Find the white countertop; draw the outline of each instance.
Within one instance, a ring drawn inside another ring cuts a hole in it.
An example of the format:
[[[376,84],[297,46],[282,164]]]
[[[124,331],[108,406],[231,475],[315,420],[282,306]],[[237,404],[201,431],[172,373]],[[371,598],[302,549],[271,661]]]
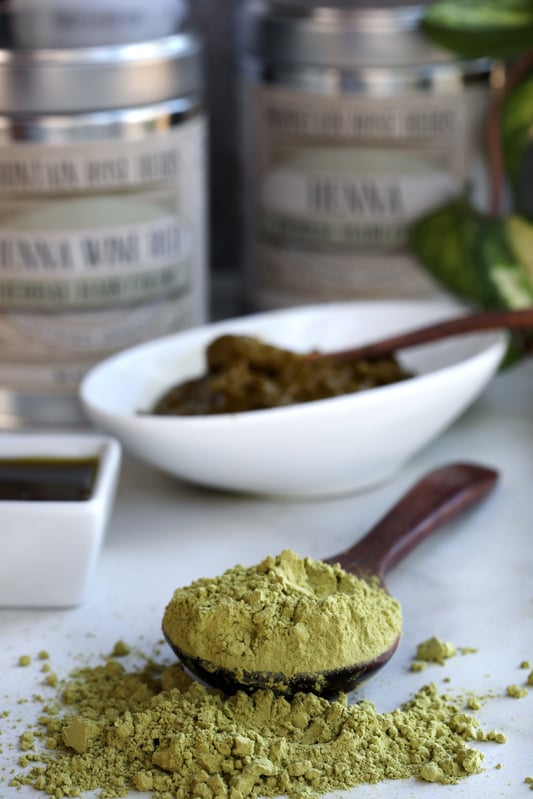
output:
[[[379,674],[360,688],[357,695],[372,700],[380,711],[392,710],[411,697],[419,687],[433,680],[445,693],[497,694],[476,714],[486,729],[498,729],[508,736],[506,745],[479,744],[485,755],[485,771],[451,787],[405,780],[360,787],[346,794],[361,799],[417,797],[528,797],[525,776],[533,776],[533,686],[526,698],[514,699],[505,695],[508,684],[525,682],[528,672],[519,668],[520,661],[533,659],[533,361],[497,377],[483,396],[450,430],[386,484],[366,494],[313,502],[266,500],[213,493],[187,486],[125,457],[117,499],[91,595],[82,607],[66,610],[0,610],[1,711],[11,712],[0,720],[0,798],[42,796],[28,787],[17,792],[6,784],[19,753],[10,744],[40,710],[34,702],[18,702],[49,689],[39,685],[39,667],[20,668],[18,656],[48,650],[52,669],[63,678],[83,660],[97,664],[119,638],[150,654],[161,641],[160,626],[162,613],[175,588],[201,576],[214,576],[237,562],[252,564],[287,547],[316,558],[327,557],[345,548],[361,536],[418,477],[435,466],[454,461],[476,461],[499,469],[502,477],[494,492],[479,506],[431,536],[390,573],[386,585],[404,607],[404,635],[395,657]],[[408,671],[418,643],[434,635],[459,647],[475,647],[479,652],[450,658],[445,666],[429,665],[421,674]],[[168,647],[162,643],[160,659],[173,660]]]

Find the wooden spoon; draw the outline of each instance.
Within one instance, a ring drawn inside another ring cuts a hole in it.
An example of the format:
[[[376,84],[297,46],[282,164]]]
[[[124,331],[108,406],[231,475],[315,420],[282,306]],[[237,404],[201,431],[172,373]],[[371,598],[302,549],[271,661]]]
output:
[[[307,356],[309,360],[330,359],[348,361],[374,358],[388,355],[398,350],[428,343],[456,335],[481,331],[502,329],[513,330],[522,330],[533,329],[533,308],[516,310],[489,310],[455,317],[413,330],[387,337],[377,341],[336,352],[321,352],[311,353]]]
[[[417,545],[434,531],[485,496],[495,485],[498,475],[494,470],[470,463],[458,463],[439,468],[424,477],[357,543],[349,549],[327,560],[328,563],[340,563],[345,570],[364,579],[378,578],[384,588],[384,575]],[[352,690],[357,684],[371,676],[391,658],[399,643],[400,635],[388,649],[372,660],[316,673],[301,673],[291,676],[279,673],[257,671],[240,673],[238,678],[234,671],[203,660],[192,653],[183,651],[178,642],[174,641],[165,633],[168,642],[184,666],[202,681],[229,694],[241,690],[250,691],[263,688],[269,688],[280,694],[289,696],[302,691],[328,696]]]

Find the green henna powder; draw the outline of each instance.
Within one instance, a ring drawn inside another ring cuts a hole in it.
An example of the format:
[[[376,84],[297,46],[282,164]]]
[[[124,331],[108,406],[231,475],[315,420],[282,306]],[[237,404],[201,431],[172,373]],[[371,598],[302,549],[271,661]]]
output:
[[[455,646],[451,643],[441,641],[438,637],[435,636],[421,643],[417,646],[416,661],[428,663],[436,663],[443,665],[447,659],[455,656],[457,651]]]
[[[527,688],[522,687],[516,684],[511,684],[507,686],[506,691],[507,695],[514,698],[522,698],[528,695],[528,691]]]
[[[32,729],[21,734],[21,773],[11,780],[11,786],[29,785],[57,799],[78,796],[85,791],[97,791],[102,799],[125,796],[130,791],[146,791],[157,799],[252,799],[285,795],[291,799],[319,796],[363,784],[411,778],[450,785],[482,769],[483,755],[472,742],[506,740],[500,733],[483,731],[475,717],[464,711],[462,704],[438,693],[434,684],[424,686],[410,700],[394,711],[380,714],[368,700],[348,705],[344,696],[331,703],[313,694],[299,694],[289,699],[277,696],[270,690],[236,694],[228,698],[191,680],[179,664],[164,668],[150,662],[140,671],[127,671],[123,664],[112,658],[104,665],[78,670],[62,688],[54,709],[44,710]]]
[[[286,550],[276,557],[270,556],[253,567],[235,566],[219,577],[200,579],[188,586],[176,590],[164,614],[163,627],[164,635],[185,653],[236,672],[245,671],[282,672],[287,676],[331,670],[371,660],[389,649],[401,634],[402,618],[400,604],[378,585],[349,574],[338,565],[330,565]]]

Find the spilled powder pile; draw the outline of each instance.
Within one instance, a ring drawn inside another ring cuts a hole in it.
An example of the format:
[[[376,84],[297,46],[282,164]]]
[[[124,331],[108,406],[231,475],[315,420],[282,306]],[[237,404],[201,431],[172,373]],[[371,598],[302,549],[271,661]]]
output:
[[[57,798],[79,796],[84,790],[99,790],[102,799],[124,796],[131,790],[150,792],[159,799],[248,799],[286,795],[292,799],[316,796],[362,784],[412,777],[431,782],[452,783],[481,770],[483,754],[469,744],[476,741],[504,742],[504,734],[483,731],[475,717],[458,703],[440,694],[433,683],[425,686],[412,699],[394,711],[380,714],[368,700],[348,705],[344,696],[331,703],[313,694],[298,694],[289,700],[264,689],[250,695],[241,692],[228,698],[191,681],[178,663],[165,668],[150,662],[141,670],[128,672],[119,660],[120,646],[103,665],[79,669],[59,691],[56,705],[47,704],[35,727],[22,733],[20,766],[28,768],[11,780],[11,786],[30,785]]]
[[[443,666],[448,659],[455,657],[458,652],[461,654],[473,654],[477,652],[476,648],[468,647],[457,647],[453,644],[449,642],[445,642],[436,636],[434,636],[418,644],[415,657],[412,662],[410,668],[411,671],[422,671],[429,663],[436,663]]]
[[[371,660],[386,651],[395,643],[402,630],[402,618],[400,604],[377,584],[370,583],[344,571],[340,566],[301,557],[288,549],[277,556],[270,556],[253,567],[236,566],[217,577],[200,579],[188,586],[176,590],[164,614],[163,629],[165,636],[183,652],[240,674],[244,671],[282,672],[290,678],[296,674],[331,670]]]
[[[434,635],[433,637],[419,644],[417,647],[416,659],[421,661],[437,663],[443,665],[445,660],[455,656],[457,651],[455,646],[449,642],[444,642]]]

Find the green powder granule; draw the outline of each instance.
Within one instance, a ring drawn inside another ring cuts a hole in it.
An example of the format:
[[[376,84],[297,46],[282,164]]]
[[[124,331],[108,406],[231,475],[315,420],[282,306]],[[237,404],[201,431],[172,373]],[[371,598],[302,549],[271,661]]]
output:
[[[528,669],[528,670],[532,668],[532,665],[530,661],[528,660],[523,660],[520,664],[520,668],[523,669]]]
[[[526,681],[528,685],[533,685],[533,671],[531,671],[528,675],[527,679]]]
[[[472,695],[470,696],[469,696],[466,702],[468,709],[473,710],[479,710],[481,707],[481,701],[479,697]]]
[[[112,657],[122,657],[126,656],[131,653],[131,647],[123,641],[119,639],[115,644],[112,651]]]
[[[441,641],[438,637],[435,636],[417,645],[416,660],[444,665],[445,660],[455,656],[457,651],[453,644]]]
[[[391,647],[402,632],[402,618],[399,603],[380,587],[346,572],[339,566],[301,557],[287,549],[276,557],[270,556],[254,567],[237,566],[212,579],[203,578],[186,587],[177,589],[164,614],[163,629],[165,635],[185,653],[198,657],[215,665],[238,671],[282,672],[290,678],[296,674],[331,670],[371,660]]]
[[[25,751],[31,749],[33,749],[35,741],[35,734],[31,731],[27,730],[21,734],[20,739],[20,743],[21,749]]]
[[[483,740],[492,741],[498,743],[506,743],[507,739],[506,734],[493,730],[487,733],[486,733],[484,738],[480,738],[478,735],[478,740]]]
[[[515,684],[510,684],[512,685],[507,686],[506,691],[507,695],[514,698],[522,698],[528,695],[528,690]]]
[[[435,684],[426,685],[410,700],[394,711],[380,714],[368,700],[348,705],[345,696],[331,703],[313,694],[299,694],[288,700],[265,690],[226,697],[191,680],[178,663],[165,669],[149,663],[141,672],[129,673],[117,661],[109,661],[106,665],[79,670],[63,688],[60,713],[41,715],[35,737],[42,744],[20,760],[28,769],[10,781],[13,786],[30,785],[56,798],[78,796],[82,791],[99,791],[102,799],[123,796],[130,791],[146,791],[159,799],[170,796],[180,799],[251,799],[284,795],[292,799],[317,796],[363,784],[411,778],[451,785],[482,769],[483,754],[469,744],[496,739],[497,733],[483,731],[475,718],[450,699],[439,694]]]
[[[30,665],[31,663],[31,657],[28,655],[21,655],[18,661],[19,665],[25,667]]]

